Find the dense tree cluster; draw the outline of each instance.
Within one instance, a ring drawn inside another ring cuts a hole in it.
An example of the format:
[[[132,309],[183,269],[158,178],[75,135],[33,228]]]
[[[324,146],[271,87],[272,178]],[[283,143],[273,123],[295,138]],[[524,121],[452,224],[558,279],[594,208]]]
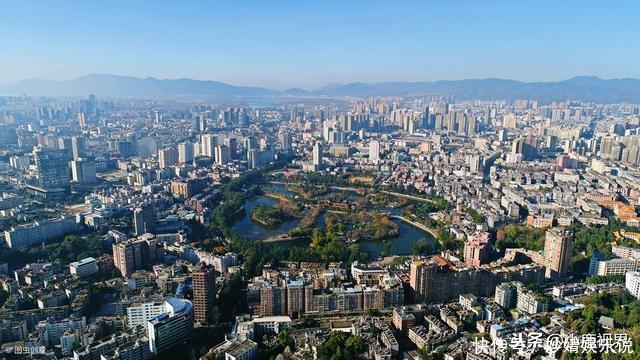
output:
[[[261,205],[255,207],[252,211],[251,219],[260,225],[270,228],[275,228],[282,224],[286,218],[286,214],[276,206]]]
[[[347,360],[357,359],[367,350],[367,346],[361,337],[338,331],[334,331],[329,334],[329,339],[317,348],[318,355],[318,359]]]
[[[545,237],[546,230],[543,228],[536,228],[529,226],[514,224],[510,224],[498,229],[496,236],[496,248],[501,251],[507,248],[523,248],[535,251],[539,251],[544,249]]]
[[[63,241],[49,244],[43,247],[35,247],[24,250],[19,250],[4,248],[0,249],[0,262],[6,262],[12,267],[23,264],[45,259],[57,264],[66,264],[88,257],[97,257],[111,252],[111,247],[100,237],[96,235],[79,236],[73,235],[67,235]]]

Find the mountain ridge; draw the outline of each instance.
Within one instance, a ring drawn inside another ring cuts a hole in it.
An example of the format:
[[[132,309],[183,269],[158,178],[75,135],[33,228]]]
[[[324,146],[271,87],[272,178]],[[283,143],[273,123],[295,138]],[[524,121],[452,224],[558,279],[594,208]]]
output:
[[[12,84],[0,85],[0,95],[63,96],[85,96],[89,94],[113,97],[196,96],[231,97],[354,97],[364,98],[379,96],[425,96],[429,95],[454,96],[460,99],[471,99],[492,100],[535,99],[543,102],[558,101],[572,99],[604,103],[623,102],[640,103],[640,80],[631,78],[611,79],[603,79],[590,75],[577,76],[566,80],[551,82],[526,82],[515,80],[495,78],[454,80],[442,80],[427,82],[354,82],[343,84],[332,84],[313,90],[295,88],[279,91],[262,87],[233,85],[213,80],[196,80],[187,78],[171,79],[161,79],[153,77],[140,78],[136,77],[105,74],[89,74],[76,79],[56,81],[35,78],[22,80]]]

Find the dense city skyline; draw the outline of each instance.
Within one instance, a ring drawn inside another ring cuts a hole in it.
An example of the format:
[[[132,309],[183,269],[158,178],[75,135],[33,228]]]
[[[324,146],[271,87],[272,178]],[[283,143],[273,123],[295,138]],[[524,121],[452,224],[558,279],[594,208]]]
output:
[[[334,2],[312,3],[288,2],[286,6],[278,7],[262,2],[214,4],[194,3],[187,7],[168,3],[137,2],[133,4],[121,2],[75,4],[67,3],[6,3],[0,16],[0,36],[7,54],[0,59],[0,85],[31,78],[66,80],[92,73],[105,73],[146,77],[215,80],[236,85],[261,86],[282,90],[291,87],[316,88],[333,83],[364,82],[453,80],[476,78],[502,78],[526,81],[558,81],[581,75],[592,75],[604,78],[640,78],[640,71],[635,63],[640,51],[633,43],[638,34],[634,16],[639,5],[631,1],[618,2],[603,13],[601,3],[593,1],[582,2],[522,1],[505,3],[501,1],[482,2],[462,1],[457,3],[407,2],[391,5],[385,2]]]

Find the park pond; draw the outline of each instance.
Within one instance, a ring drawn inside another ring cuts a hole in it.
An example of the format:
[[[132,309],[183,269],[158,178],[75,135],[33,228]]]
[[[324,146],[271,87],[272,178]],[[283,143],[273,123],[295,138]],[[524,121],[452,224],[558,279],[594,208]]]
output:
[[[240,235],[249,239],[259,241],[267,238],[285,234],[299,226],[300,219],[294,218],[287,218],[278,227],[270,228],[262,226],[252,220],[253,209],[258,206],[275,206],[279,201],[263,195],[248,199],[245,203],[245,210],[242,217],[237,220],[233,226],[233,231]],[[431,234],[415,227],[394,217],[393,221],[398,225],[399,236],[380,241],[367,241],[359,242],[361,249],[367,252],[373,258],[384,255],[410,255],[412,251],[412,244],[419,240],[424,239],[432,243],[435,239]],[[276,191],[288,196],[295,196],[295,194],[287,190],[283,185],[271,184],[263,186],[265,190]],[[398,216],[402,214],[402,208],[384,207],[368,208],[372,210]],[[316,227],[325,229],[325,211],[317,218]],[[291,242],[278,242],[282,246],[292,246]]]

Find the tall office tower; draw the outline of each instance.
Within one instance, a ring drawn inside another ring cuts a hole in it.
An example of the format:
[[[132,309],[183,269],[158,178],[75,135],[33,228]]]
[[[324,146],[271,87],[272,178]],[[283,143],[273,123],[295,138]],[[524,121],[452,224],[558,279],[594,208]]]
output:
[[[531,136],[523,137],[514,140],[512,146],[512,154],[516,155],[517,154],[521,154],[524,160],[530,161],[535,159],[537,155],[537,142],[536,138]]]
[[[256,149],[249,149],[251,150],[247,150],[247,158],[248,168],[253,169],[260,165],[260,161],[259,157],[260,151]]]
[[[133,209],[133,215],[134,235],[141,235],[145,233],[151,233],[155,231],[155,217],[156,215],[153,206],[144,206]]]
[[[235,137],[231,137],[226,140],[227,146],[228,144],[230,154],[230,158],[233,160],[237,158],[237,150],[238,146],[237,144],[237,140]]]
[[[78,159],[71,161],[72,176],[72,180],[77,183],[87,185],[96,184],[96,165],[94,161],[88,159],[78,158]]]
[[[65,150],[67,152],[69,160],[73,159],[73,155],[72,142],[71,138],[67,137],[61,137],[59,138],[58,139],[58,144],[57,148],[61,150]]]
[[[178,163],[178,150],[174,147],[167,148],[163,148],[158,151],[158,159],[160,168],[166,168],[174,165]]]
[[[130,140],[124,139],[119,139],[116,144],[121,157],[124,158],[130,157],[135,155],[137,150],[136,147],[136,143]]]
[[[321,169],[323,164],[322,152],[322,148],[319,142],[318,142],[313,146],[312,157],[313,157],[312,162],[316,169],[317,170]]]
[[[86,149],[85,148],[85,142],[83,137],[79,136],[73,136],[71,139],[71,147],[73,159],[76,160],[85,156]]]
[[[200,141],[201,147],[201,155],[206,157],[213,158],[215,157],[215,148],[218,144],[218,136],[213,134],[203,134]]]
[[[137,156],[143,159],[145,159],[157,154],[158,152],[158,144],[156,139],[151,137],[143,137],[145,138],[138,139],[135,143]]]
[[[244,108],[229,108],[223,112],[223,121],[228,125],[243,126],[247,126],[249,118]]]
[[[612,150],[614,143],[615,139],[613,137],[607,136],[600,139],[600,157],[604,158],[608,158],[612,152]]]
[[[640,151],[640,147],[636,146],[632,146],[624,150],[626,150],[626,155],[623,160],[624,160],[629,163],[634,165],[638,164],[638,162]]]
[[[419,127],[417,123],[418,121],[418,119],[412,119],[410,118],[409,117],[407,126],[408,124],[407,132],[410,134],[414,134],[417,129],[419,129]]]
[[[465,114],[461,114],[463,115],[459,117],[458,129],[458,133],[463,134],[467,134],[468,132],[468,124],[469,116]]]
[[[279,132],[279,140],[281,148],[285,150],[291,148],[291,135],[288,130],[283,130]]]
[[[48,189],[61,188],[65,189],[70,186],[69,165],[67,151],[63,150],[46,149],[39,146],[34,152],[34,156],[36,168],[36,173],[39,186],[44,189]]]
[[[443,126],[449,131],[454,131],[455,127],[455,113],[449,113],[444,115],[444,122]]]
[[[471,173],[479,173],[483,171],[483,156],[478,154],[468,155],[467,161]]]
[[[158,124],[159,124],[161,119],[161,115],[160,115],[159,111],[156,110],[155,113],[155,123]]]
[[[506,128],[511,129],[515,129],[517,126],[517,119],[515,115],[513,114],[505,114],[503,118],[503,127]]]
[[[195,313],[195,320],[198,322],[204,322],[210,314],[212,308],[215,302],[215,271],[213,266],[201,263],[192,271],[193,300]]]
[[[569,229],[558,227],[547,229],[545,236],[545,249],[544,247],[545,257],[546,277],[549,278],[559,279],[565,277],[567,273],[573,246],[573,235]]]
[[[498,134],[498,139],[502,142],[504,142],[508,140],[508,133],[506,129],[501,129]]]
[[[369,146],[369,160],[372,162],[378,162],[380,159],[380,144],[378,140],[371,140]]]
[[[177,148],[178,150],[178,162],[182,164],[186,163],[190,163],[193,162],[194,158],[194,147],[193,143],[186,141],[188,142],[185,142],[179,143]]]
[[[83,112],[79,112],[77,115],[78,123],[81,128],[87,127],[88,124],[85,113]]]
[[[194,319],[193,304],[187,300],[175,298],[170,298],[165,301],[170,304],[171,308],[167,313],[158,316],[147,322],[147,332],[149,340],[149,349],[153,355],[157,355],[173,348],[180,344],[187,342],[191,338],[193,331],[193,323]],[[134,357],[129,353],[127,358],[134,358],[139,359],[144,357]]]
[[[612,145],[611,149],[611,153],[610,153],[608,158],[613,161],[617,161],[621,159],[622,152],[624,148],[624,144],[620,143],[621,142],[617,142]]]
[[[197,132],[201,134],[203,134],[206,132],[207,128],[207,120],[205,115],[203,114],[199,116],[198,123],[198,127]]]
[[[469,116],[469,119],[467,123],[468,127],[466,133],[469,135],[475,135],[477,131],[477,120],[475,116]]]
[[[444,116],[441,114],[437,114],[435,115],[434,124],[434,130],[442,130],[443,128],[444,120]]]
[[[59,149],[57,139],[55,135],[53,134],[47,134],[42,136],[41,142],[39,138],[39,144],[41,144],[50,149]]]
[[[257,140],[254,136],[249,136],[244,139],[244,149],[247,151],[255,149],[258,149]]]
[[[0,124],[0,146],[14,145],[18,145],[18,138],[16,130],[14,126],[6,124]]]
[[[427,106],[425,106],[423,110],[422,117],[422,128],[423,128],[427,129],[432,128],[431,123],[429,107]]]
[[[217,145],[215,149],[215,160],[216,164],[221,165],[223,165],[227,164],[230,160],[230,154],[229,147],[225,145]]]

